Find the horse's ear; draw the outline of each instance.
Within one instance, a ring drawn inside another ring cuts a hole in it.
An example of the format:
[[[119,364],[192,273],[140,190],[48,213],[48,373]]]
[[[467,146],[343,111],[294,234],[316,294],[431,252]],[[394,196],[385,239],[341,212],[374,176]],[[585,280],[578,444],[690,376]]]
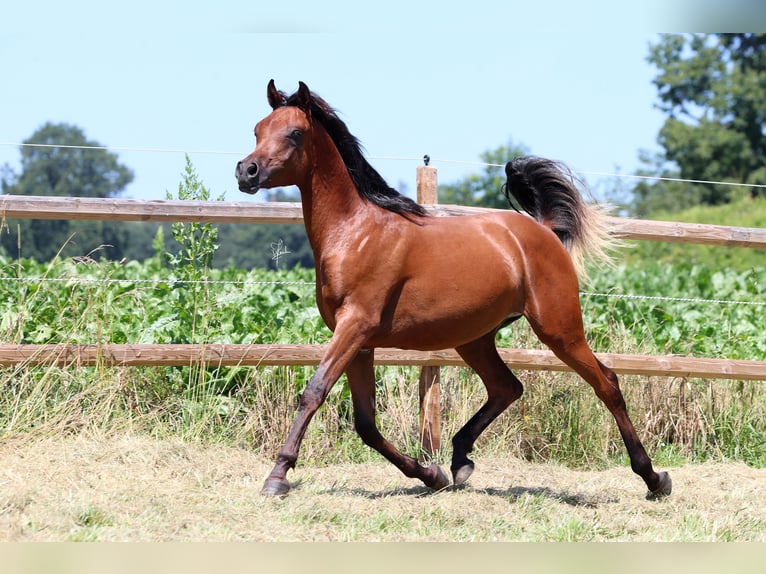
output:
[[[267,90],[267,96],[268,102],[272,109],[276,109],[285,105],[286,101],[285,95],[280,91],[276,89],[275,84],[273,79],[271,79],[268,85]]]
[[[296,105],[305,111],[306,110],[310,109],[311,99],[312,101],[312,95],[307,85],[301,81],[299,81],[299,87],[296,100]]]

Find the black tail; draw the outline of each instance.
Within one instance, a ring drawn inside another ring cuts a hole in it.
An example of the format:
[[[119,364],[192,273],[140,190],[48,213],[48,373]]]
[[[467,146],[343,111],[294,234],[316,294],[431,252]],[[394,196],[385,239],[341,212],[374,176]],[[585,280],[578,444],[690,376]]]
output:
[[[608,241],[604,217],[606,210],[600,207],[588,205],[579,190],[578,181],[568,168],[562,163],[539,157],[526,156],[516,158],[505,165],[507,180],[503,190],[512,208],[522,210],[553,231],[559,238],[570,253],[578,270],[583,271],[583,255],[587,252],[599,258],[608,257],[605,252]]]

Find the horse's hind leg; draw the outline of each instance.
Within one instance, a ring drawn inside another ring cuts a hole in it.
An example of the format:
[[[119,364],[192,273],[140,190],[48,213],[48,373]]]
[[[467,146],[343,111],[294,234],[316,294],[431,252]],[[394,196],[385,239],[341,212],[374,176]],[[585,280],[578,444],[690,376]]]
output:
[[[658,473],[654,471],[651,461],[645,450],[629,417],[624,399],[620,390],[616,374],[597,359],[587,344],[584,334],[579,300],[575,291],[574,296],[560,295],[546,300],[555,301],[555,306],[543,307],[539,297],[531,307],[535,311],[527,313],[528,320],[541,341],[551,348],[558,358],[568,365],[590,384],[598,396],[614,417],[629,455],[633,471],[643,479],[649,490],[648,498],[657,498],[671,494],[672,483],[667,472]]]
[[[439,490],[449,485],[449,480],[437,464],[433,464],[427,467],[422,467],[416,459],[403,454],[381,435],[375,423],[375,383],[373,361],[373,352],[369,350],[359,352],[346,369],[353,404],[355,429],[364,443],[377,451],[398,468],[408,477],[420,479],[425,485],[435,490]]]
[[[493,332],[477,340],[455,349],[469,366],[475,370],[486,387],[487,401],[455,435],[452,440],[453,454],[451,467],[454,483],[458,485],[464,483],[473,472],[474,464],[468,457],[478,436],[514,401],[522,395],[523,387],[521,383],[508,368],[499,356],[495,344],[495,333]]]

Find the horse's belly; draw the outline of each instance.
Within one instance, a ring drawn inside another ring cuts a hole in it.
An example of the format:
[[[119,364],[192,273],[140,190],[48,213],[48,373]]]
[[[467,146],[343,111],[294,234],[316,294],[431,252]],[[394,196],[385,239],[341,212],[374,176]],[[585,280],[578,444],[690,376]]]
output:
[[[509,289],[502,296],[490,297],[482,297],[479,289],[480,297],[470,297],[465,294],[457,298],[441,297],[438,301],[416,304],[409,301],[400,302],[389,318],[384,316],[377,333],[371,340],[371,347],[380,346],[422,350],[435,350],[456,347],[477,339],[496,329],[523,314],[523,299],[515,290]]]

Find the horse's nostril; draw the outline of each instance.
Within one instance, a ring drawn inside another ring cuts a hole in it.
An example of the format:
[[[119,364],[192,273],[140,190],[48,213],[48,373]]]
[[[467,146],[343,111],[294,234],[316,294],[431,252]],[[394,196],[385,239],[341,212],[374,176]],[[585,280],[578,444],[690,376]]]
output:
[[[251,178],[256,176],[258,173],[258,167],[256,163],[252,163],[247,166],[246,172],[247,176]]]

